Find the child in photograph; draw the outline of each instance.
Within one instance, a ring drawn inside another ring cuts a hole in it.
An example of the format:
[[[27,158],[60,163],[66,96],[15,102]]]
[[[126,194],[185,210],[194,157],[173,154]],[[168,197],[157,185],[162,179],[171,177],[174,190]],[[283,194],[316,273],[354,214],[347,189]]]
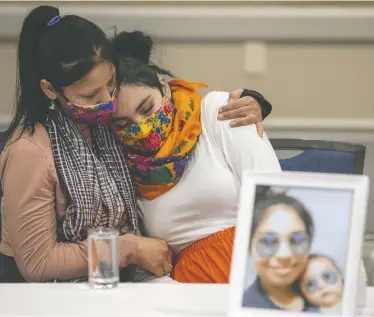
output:
[[[333,259],[327,256],[319,254],[311,254],[309,258],[308,264],[304,273],[300,278],[301,284],[301,290],[307,301],[317,307],[321,308],[322,311],[330,311],[339,312],[343,294],[344,284],[343,277],[340,269]]]

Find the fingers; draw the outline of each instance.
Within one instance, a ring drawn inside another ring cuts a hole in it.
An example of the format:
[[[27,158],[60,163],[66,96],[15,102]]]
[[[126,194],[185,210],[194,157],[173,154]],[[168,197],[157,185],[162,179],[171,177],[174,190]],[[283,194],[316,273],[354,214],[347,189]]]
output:
[[[251,105],[256,104],[258,103],[250,96],[246,96],[239,99],[229,101],[228,104],[227,104],[223,106],[219,109],[218,113],[223,113],[236,109]]]
[[[239,99],[244,90],[242,89],[239,89],[235,90],[229,93],[229,102],[235,100]]]
[[[173,268],[171,264],[168,262],[164,262],[162,268],[163,266],[164,275],[169,275],[171,272]]]
[[[173,268],[172,263],[173,253],[172,249],[168,246],[166,244],[166,249],[164,253],[163,254],[162,259],[160,258],[158,263],[160,263],[154,267],[152,271],[156,276],[160,277],[171,274]]]
[[[166,275],[164,271],[163,266],[160,266],[151,271],[151,273],[152,273],[158,277],[161,277]]]
[[[167,261],[165,261],[161,264],[163,265],[158,265],[158,266],[153,268],[151,271],[154,274],[158,277],[162,277],[163,276],[168,275],[172,272],[173,266]]]
[[[166,263],[165,261],[162,266],[163,266],[164,274],[165,275],[169,275],[171,272],[173,268],[172,263],[173,252],[171,248],[169,247],[168,246],[168,251]]]
[[[256,115],[252,114],[250,115],[246,115],[248,116],[239,119],[235,119],[230,122],[230,127],[235,128],[233,127],[238,127],[250,125],[260,123],[262,122],[262,118],[260,115]]]
[[[256,128],[257,132],[260,137],[263,137],[263,134],[264,130],[262,122],[256,122],[255,125],[256,123]]]
[[[168,262],[166,261],[161,264],[163,265],[159,265],[150,270],[152,273],[158,277],[162,277],[163,276],[168,275],[172,272],[173,266]]]
[[[244,106],[240,108],[235,109],[225,112],[221,113],[218,115],[218,119],[224,121],[222,120],[240,119],[245,117],[254,111],[252,106],[250,105],[248,106]]]

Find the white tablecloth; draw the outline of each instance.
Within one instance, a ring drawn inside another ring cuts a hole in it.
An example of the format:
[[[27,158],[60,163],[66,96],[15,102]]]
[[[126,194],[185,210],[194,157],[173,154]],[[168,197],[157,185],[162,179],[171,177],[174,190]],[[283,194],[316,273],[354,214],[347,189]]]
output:
[[[111,316],[131,316],[136,317],[145,316],[149,317],[186,316],[222,317],[226,314],[228,295],[228,285],[156,284],[121,284],[117,289],[109,290],[91,290],[86,284],[0,284],[0,316]],[[372,317],[374,310],[374,288],[368,288],[367,294],[368,312]]]

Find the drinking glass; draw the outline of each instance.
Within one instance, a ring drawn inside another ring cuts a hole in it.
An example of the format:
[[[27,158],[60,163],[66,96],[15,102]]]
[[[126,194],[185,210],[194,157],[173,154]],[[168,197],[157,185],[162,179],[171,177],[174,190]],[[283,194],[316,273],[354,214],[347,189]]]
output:
[[[88,262],[89,266],[88,279],[90,286],[94,288],[113,288],[117,286],[119,282],[119,269],[118,246],[118,238],[119,234],[117,230],[108,228],[97,228],[89,230],[88,243]]]

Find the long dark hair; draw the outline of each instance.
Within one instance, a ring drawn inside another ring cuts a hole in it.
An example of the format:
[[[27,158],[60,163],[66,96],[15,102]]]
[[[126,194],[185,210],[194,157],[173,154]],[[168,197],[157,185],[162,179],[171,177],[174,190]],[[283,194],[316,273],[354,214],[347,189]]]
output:
[[[61,92],[63,88],[68,86],[81,79],[96,65],[104,61],[114,62],[114,57],[111,51],[111,45],[104,32],[95,24],[83,18],[73,15],[68,15],[60,18],[58,8],[50,6],[39,6],[31,11],[24,20],[19,38],[18,49],[18,73],[16,89],[16,110],[11,124],[8,130],[8,134],[12,134],[19,125],[23,134],[26,129],[32,134],[37,124],[45,122],[47,116],[50,101],[41,89],[40,80],[45,79],[51,83],[56,91]],[[54,19],[55,23],[49,23]]]
[[[309,211],[307,209],[302,203],[295,198],[289,196],[285,193],[278,193],[274,192],[270,186],[257,186],[256,191],[256,196],[254,205],[254,209],[252,221],[250,242],[252,243],[252,238],[258,226],[264,217],[266,209],[270,208],[271,206],[279,204],[283,204],[292,207],[305,225],[308,237],[312,241],[314,234],[314,223]]]
[[[153,88],[158,88],[162,94],[162,86],[157,75],[159,74],[173,77],[173,74],[169,71],[157,65],[151,61],[151,57],[154,47],[154,42],[151,37],[140,31],[128,32],[124,31],[115,36],[112,41],[113,50],[117,56],[116,62],[117,78],[118,84],[138,85],[142,85]]]

